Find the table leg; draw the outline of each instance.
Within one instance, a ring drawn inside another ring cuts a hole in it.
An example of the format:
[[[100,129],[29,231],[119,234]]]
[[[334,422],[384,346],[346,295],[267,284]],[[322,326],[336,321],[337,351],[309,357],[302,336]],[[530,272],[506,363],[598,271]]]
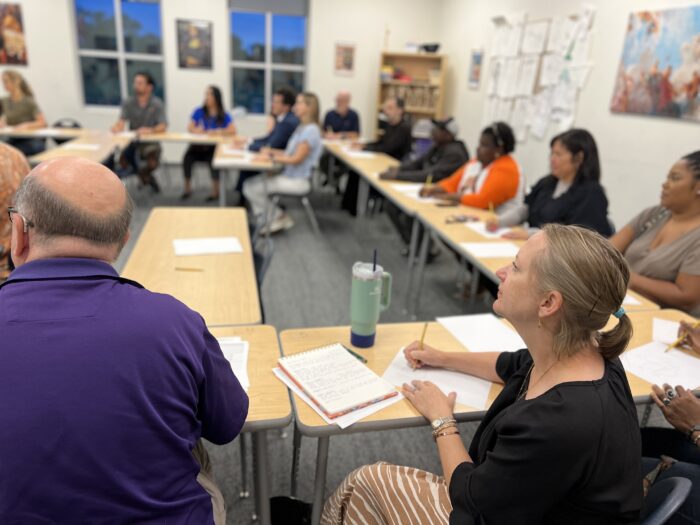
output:
[[[359,175],[358,189],[357,202],[356,207],[357,217],[363,217],[366,215],[367,205],[369,197],[369,192],[370,186],[368,182],[362,175]]]
[[[329,436],[318,437],[317,462],[316,466],[315,481],[311,525],[319,525],[324,502],[325,484],[326,480],[327,466],[329,447]]]
[[[254,455],[256,459],[254,467],[255,491],[257,516],[261,525],[270,525],[271,521],[270,501],[269,470],[267,448],[267,431],[258,431],[253,433],[253,441]]]
[[[230,170],[223,169],[219,171],[221,177],[219,191],[219,207],[226,207],[226,192],[228,176]]]
[[[476,301],[476,296],[478,291],[478,287],[480,278],[480,273],[476,266],[472,266],[472,270],[470,288],[470,299],[469,303],[472,307]]]
[[[327,180],[327,184],[332,187],[336,185],[335,174],[335,169],[337,161],[335,155],[330,154],[329,157],[330,157],[328,167]]]
[[[242,481],[241,482],[242,486],[239,495],[240,499],[245,499],[249,497],[250,493],[249,488],[248,472],[247,455],[247,442],[246,438],[247,434],[243,433],[239,435],[240,442],[239,446],[240,450],[241,472]]]
[[[294,422],[293,447],[292,467],[291,476],[291,496],[295,498],[297,497],[297,490],[298,474],[300,454],[301,438],[301,434],[298,429],[296,422]]]
[[[414,273],[415,267],[418,236],[420,229],[420,223],[417,217],[415,215],[413,219],[411,235],[409,246],[408,265],[408,282],[406,288],[406,298],[404,310],[404,314],[409,313],[410,304],[410,300],[412,296],[411,292],[413,285]]]
[[[417,285],[414,293],[415,297],[413,308],[409,313],[414,319],[416,318],[421,296],[421,292],[423,283],[431,236],[429,228],[425,228],[423,238],[421,243],[417,274]]]

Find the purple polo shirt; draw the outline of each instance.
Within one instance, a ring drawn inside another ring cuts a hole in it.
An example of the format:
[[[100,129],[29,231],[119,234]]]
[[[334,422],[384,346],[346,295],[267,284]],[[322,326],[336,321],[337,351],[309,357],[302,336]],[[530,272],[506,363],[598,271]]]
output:
[[[32,261],[16,269],[0,289],[0,524],[106,523],[213,524],[211,498],[195,480],[200,469],[191,452],[200,436],[218,445],[232,441],[241,430],[248,411],[248,399],[201,316],[170,296],[148,292],[135,282],[120,278],[110,265],[93,259],[67,258]]]

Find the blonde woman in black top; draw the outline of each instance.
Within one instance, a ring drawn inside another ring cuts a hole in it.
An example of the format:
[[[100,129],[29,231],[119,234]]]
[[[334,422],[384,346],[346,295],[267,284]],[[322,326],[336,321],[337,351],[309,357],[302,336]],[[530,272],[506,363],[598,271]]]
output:
[[[437,524],[614,524],[637,523],[642,500],[640,437],[636,411],[625,373],[618,358],[631,338],[632,326],[621,305],[626,293],[629,270],[621,254],[598,234],[584,228],[551,224],[530,238],[511,265],[497,272],[501,281],[494,311],[509,320],[528,346],[514,353],[450,353],[413,343],[404,350],[411,365],[449,368],[505,385],[486,414],[467,452],[453,418],[455,395],[442,393],[438,385],[418,380],[404,386],[404,395],[432,425],[444,478],[420,470],[381,463],[361,468],[350,474],[324,506],[323,524],[355,523],[374,524],[426,523]],[[619,320],[610,331],[601,332],[613,314]]]

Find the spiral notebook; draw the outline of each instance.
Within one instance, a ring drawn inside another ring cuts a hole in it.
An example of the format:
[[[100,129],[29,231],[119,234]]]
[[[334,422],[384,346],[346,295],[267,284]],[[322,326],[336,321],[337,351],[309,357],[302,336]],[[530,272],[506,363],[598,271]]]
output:
[[[321,410],[328,418],[332,419],[397,395],[398,393],[392,384],[379,376],[344,349],[342,345],[338,343],[278,359],[281,369]]]

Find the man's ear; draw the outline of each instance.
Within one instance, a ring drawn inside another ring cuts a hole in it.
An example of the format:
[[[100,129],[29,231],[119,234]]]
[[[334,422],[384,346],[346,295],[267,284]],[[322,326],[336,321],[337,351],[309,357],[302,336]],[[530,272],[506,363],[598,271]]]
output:
[[[14,265],[17,267],[25,262],[29,248],[29,234],[24,232],[25,226],[24,219],[18,214],[14,214],[11,231],[11,255]]]

